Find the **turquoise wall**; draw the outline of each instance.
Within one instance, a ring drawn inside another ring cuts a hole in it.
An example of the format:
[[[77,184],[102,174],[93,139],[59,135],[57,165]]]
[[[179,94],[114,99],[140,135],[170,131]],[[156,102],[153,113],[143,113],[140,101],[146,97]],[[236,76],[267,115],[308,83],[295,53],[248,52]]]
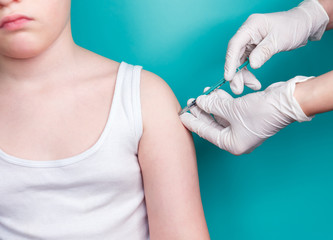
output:
[[[312,122],[299,124],[295,123],[280,132],[249,155],[237,157],[223,151],[194,135],[197,151],[201,189],[204,208],[209,229],[212,239],[245,240],[258,240],[333,239],[333,139],[333,112],[315,116]],[[165,79],[174,91],[180,103],[184,106],[188,98],[197,96],[205,86],[213,84],[223,76],[223,68],[228,41],[251,13],[260,13],[287,10],[300,3],[294,0],[230,0],[139,0],[100,0],[96,1],[80,0],[73,0],[72,17],[74,39],[78,44],[97,53],[115,60],[141,65]],[[297,75],[320,75],[333,69],[332,59],[333,49],[333,32],[326,32],[321,42],[310,42],[308,46],[291,52],[281,53],[274,57],[259,70],[253,71],[265,87],[274,82],[288,80]]]

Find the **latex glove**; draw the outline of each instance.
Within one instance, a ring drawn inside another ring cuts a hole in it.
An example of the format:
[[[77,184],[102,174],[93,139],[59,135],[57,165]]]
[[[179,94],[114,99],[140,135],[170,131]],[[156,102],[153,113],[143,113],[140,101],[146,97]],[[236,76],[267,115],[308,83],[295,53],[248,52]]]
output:
[[[310,121],[313,117],[307,117],[304,113],[293,95],[296,83],[306,81],[309,77],[298,76],[286,82],[279,82],[271,85],[264,91],[252,93],[238,98],[233,98],[226,92],[222,90],[217,90],[208,95],[203,95],[197,98],[197,107],[193,108],[190,113],[184,113],[181,117],[183,124],[191,131],[196,133],[201,137],[209,141],[219,147],[233,154],[238,155],[245,153],[249,153],[261,144],[268,138],[272,136],[280,130],[295,121]],[[213,118],[210,114],[214,114]]]
[[[254,90],[258,90],[262,87],[255,76],[246,69],[236,74],[236,68],[240,66],[249,57],[251,67],[255,69],[259,68],[275,54],[279,52],[292,50],[305,45],[308,40],[320,40],[329,22],[329,18],[325,10],[317,0],[308,0],[303,2],[297,7],[285,12],[281,12],[266,14],[254,14],[249,17],[229,42],[226,56],[225,71],[225,79],[232,82],[230,84],[232,91],[236,94],[241,94],[244,88],[244,84]]]

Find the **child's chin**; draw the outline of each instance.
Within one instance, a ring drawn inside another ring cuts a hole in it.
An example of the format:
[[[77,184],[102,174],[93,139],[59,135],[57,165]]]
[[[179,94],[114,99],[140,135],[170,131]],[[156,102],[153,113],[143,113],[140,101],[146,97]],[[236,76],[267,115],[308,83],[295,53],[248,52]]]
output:
[[[18,43],[17,44],[13,44],[4,50],[3,55],[13,58],[22,59],[32,58],[37,56],[41,54],[45,49],[45,47],[34,44]]]

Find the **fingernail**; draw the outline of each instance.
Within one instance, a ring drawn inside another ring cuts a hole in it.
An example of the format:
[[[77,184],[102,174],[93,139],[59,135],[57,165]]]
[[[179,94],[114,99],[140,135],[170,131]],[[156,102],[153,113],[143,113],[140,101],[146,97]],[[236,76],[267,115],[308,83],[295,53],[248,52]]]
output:
[[[194,101],[195,99],[196,98],[191,98],[187,101],[187,105],[188,105]]]
[[[262,65],[259,57],[257,56],[250,56],[250,64],[251,68],[256,69],[260,68]]]
[[[204,89],[203,93],[207,92],[210,88],[211,87],[208,87],[204,88]]]

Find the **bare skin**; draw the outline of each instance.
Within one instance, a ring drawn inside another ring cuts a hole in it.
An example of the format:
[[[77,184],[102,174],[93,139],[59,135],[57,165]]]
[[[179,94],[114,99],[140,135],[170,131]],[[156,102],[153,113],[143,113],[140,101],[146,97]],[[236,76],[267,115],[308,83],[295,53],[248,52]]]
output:
[[[331,0],[319,0],[319,1],[326,11],[329,17],[329,19],[330,19],[328,24],[326,30],[330,30],[333,29],[333,1]]]
[[[0,115],[0,129],[3,133],[0,137],[0,148],[5,152],[20,158],[38,160],[52,160],[64,158],[78,154],[92,146],[98,139],[106,123],[113,93],[114,85],[119,64],[82,48],[75,44],[72,37],[70,21],[68,17],[70,1],[59,6],[56,1],[52,0],[44,9],[53,4],[58,6],[53,9],[63,17],[63,21],[56,22],[58,18],[56,14],[47,13],[47,22],[54,23],[55,32],[45,33],[44,21],[43,9],[31,8],[32,4],[27,1],[18,2],[0,0],[0,6],[3,6],[1,17],[12,13],[23,13],[36,19],[24,30],[16,32],[7,32],[1,28],[0,35],[1,42],[0,47]],[[41,7],[45,6],[45,1],[40,1]],[[23,36],[27,43],[23,42]]]
[[[333,110],[333,97],[332,93],[333,87],[333,71],[330,72],[315,78],[309,80],[305,82],[299,83],[296,86],[294,94],[302,109],[307,116],[310,116],[321,113],[331,111]],[[329,30],[333,29],[333,0],[318,0],[322,5],[326,11],[329,17],[329,22],[327,26],[326,30]]]
[[[312,116],[321,113],[331,111],[333,110],[333,97],[332,93],[333,87],[333,71],[330,72],[315,78],[309,80],[305,82],[299,83],[296,86],[294,94],[295,97],[299,103],[302,109],[307,116]]]
[[[0,135],[0,145],[2,150],[11,155],[22,158],[42,161],[43,160],[53,160],[60,159],[76,155],[88,149],[97,141],[105,126],[112,100],[116,76],[119,63],[114,62],[103,58],[85,50],[80,50],[81,60],[78,64],[79,68],[72,79],[62,79],[59,83],[43,81],[43,84],[24,82],[9,84],[0,83],[0,130],[3,134]],[[92,62],[100,67],[98,68],[92,66]]]
[[[185,128],[180,121],[178,113],[181,109],[177,100],[170,89],[162,79],[151,73],[147,72],[143,72],[141,90],[143,115],[144,133],[141,139],[139,149],[139,160],[141,165],[144,183],[151,239],[166,240],[172,239],[177,240],[189,239],[198,240],[204,240],[209,239],[209,235],[206,224],[202,207],[197,170],[195,150],[191,135]]]
[[[19,1],[9,0],[0,0],[0,18],[6,15],[19,12],[33,16],[36,20],[28,24],[26,30],[14,33],[9,33],[0,28],[0,117],[0,149],[13,156],[34,161],[57,160],[73,156],[83,152],[95,144],[105,127],[111,106],[119,64],[80,47],[74,43],[71,32],[69,12],[70,0],[23,0]],[[177,113],[181,109],[171,90],[163,80],[151,73],[143,70],[141,80],[141,95],[143,122],[143,135],[138,148],[139,160],[142,171],[151,239],[155,240],[172,239],[197,239],[203,240],[210,239],[204,216],[200,194],[194,145],[190,134],[181,123]]]

